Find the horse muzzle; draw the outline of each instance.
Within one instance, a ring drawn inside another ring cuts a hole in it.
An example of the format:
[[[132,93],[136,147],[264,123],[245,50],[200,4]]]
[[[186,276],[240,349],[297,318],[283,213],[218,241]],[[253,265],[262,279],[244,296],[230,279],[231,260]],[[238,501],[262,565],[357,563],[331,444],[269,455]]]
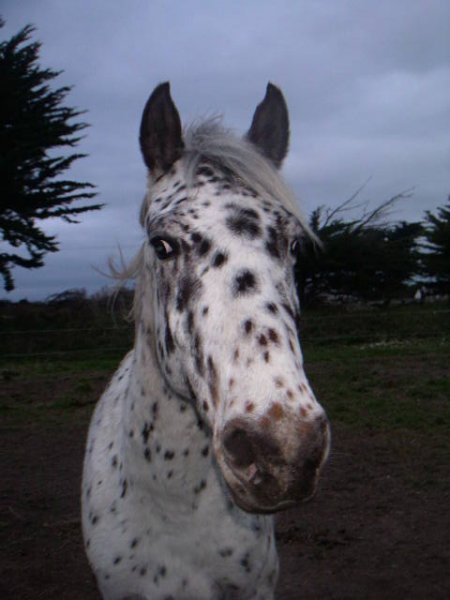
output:
[[[255,513],[273,513],[286,509],[311,498],[315,493],[321,469],[328,455],[330,442],[330,434],[329,425],[326,416],[322,414],[308,421],[293,419],[288,419],[271,430],[264,430],[255,422],[248,419],[236,418],[227,423],[220,436],[220,443],[216,445],[216,453],[224,478],[237,505],[245,511]]]

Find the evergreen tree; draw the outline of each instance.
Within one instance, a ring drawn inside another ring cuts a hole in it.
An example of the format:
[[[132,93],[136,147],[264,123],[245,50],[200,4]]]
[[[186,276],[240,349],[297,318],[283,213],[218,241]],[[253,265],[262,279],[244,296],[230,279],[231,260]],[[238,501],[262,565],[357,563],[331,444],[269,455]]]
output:
[[[45,233],[39,226],[40,221],[57,216],[70,223],[76,223],[74,216],[87,211],[101,209],[101,204],[85,204],[81,206],[72,206],[74,202],[89,199],[95,196],[92,184],[65,179],[60,176],[70,168],[73,162],[86,155],[77,153],[58,154],[63,147],[74,148],[80,140],[79,133],[88,126],[85,122],[73,122],[83,112],[62,104],[71,88],[66,86],[51,90],[49,84],[61,73],[50,69],[42,69],[38,63],[40,42],[27,43],[35,28],[31,26],[26,26],[9,40],[0,43],[0,168],[1,193],[0,198],[0,271],[6,291],[14,289],[14,283],[11,271],[14,267],[35,268],[43,266],[45,253],[58,251],[58,243],[56,238]]]
[[[446,205],[438,208],[437,215],[428,210],[425,214],[425,242],[424,247],[426,251],[423,255],[424,273],[427,277],[431,278],[432,286],[437,293],[450,294],[450,195]]]
[[[408,291],[408,285],[418,270],[419,257],[418,240],[422,232],[422,224],[401,222],[392,224],[383,222],[387,211],[398,200],[405,197],[405,194],[400,194],[383,203],[374,210],[351,220],[344,220],[343,212],[359,208],[353,204],[354,197],[333,210],[321,206],[313,212],[310,219],[310,227],[321,241],[322,247],[309,243],[305,244],[300,254],[296,271],[300,300],[302,304],[315,303],[318,299],[347,298],[364,301],[375,300],[389,302],[392,298],[403,295]]]

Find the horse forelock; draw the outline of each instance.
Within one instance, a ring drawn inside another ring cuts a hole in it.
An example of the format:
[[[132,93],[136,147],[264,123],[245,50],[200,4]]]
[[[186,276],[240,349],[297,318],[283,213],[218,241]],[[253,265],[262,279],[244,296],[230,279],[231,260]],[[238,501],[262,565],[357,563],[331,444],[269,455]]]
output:
[[[302,213],[290,188],[286,185],[277,169],[246,138],[235,135],[231,130],[223,127],[221,117],[213,117],[193,123],[184,129],[184,136],[185,148],[181,159],[186,185],[190,188],[194,187],[197,179],[197,171],[201,163],[209,163],[216,169],[225,171],[235,182],[251,189],[259,196],[271,200],[276,199],[281,205],[298,219],[306,236],[315,240],[315,236],[309,226],[306,218]],[[150,175],[149,180],[149,189],[142,203],[140,217],[142,225],[152,200],[152,189],[153,181]]]

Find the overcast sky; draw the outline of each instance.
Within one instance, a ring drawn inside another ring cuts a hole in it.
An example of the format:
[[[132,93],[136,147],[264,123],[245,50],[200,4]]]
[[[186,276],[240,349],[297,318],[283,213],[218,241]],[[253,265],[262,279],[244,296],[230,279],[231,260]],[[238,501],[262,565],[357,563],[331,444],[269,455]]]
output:
[[[282,87],[290,110],[291,128],[290,152],[283,171],[306,214],[319,205],[337,206],[370,177],[370,181],[361,193],[361,199],[374,205],[401,191],[414,187],[414,197],[397,205],[393,219],[420,220],[424,212],[443,204],[450,190],[450,2],[446,0],[237,0],[130,0],[126,2],[107,0],[2,0],[2,15],[7,23],[0,34],[4,40],[30,22],[38,28],[33,37],[42,42],[41,66],[64,71],[56,83],[75,86],[65,104],[88,110],[86,120],[92,125],[78,149],[90,155],[73,166],[70,178],[94,183],[98,189],[97,201],[107,203],[103,211],[83,214],[81,224],[46,223],[45,230],[59,235],[61,251],[46,257],[46,266],[35,271],[15,270],[16,291],[0,297],[39,299],[70,288],[86,288],[90,293],[110,283],[96,271],[106,269],[106,260],[121,246],[126,256],[132,256],[142,238],[137,216],[145,185],[145,172],[138,148],[137,133],[144,102],[156,84],[168,80],[184,123],[205,115],[223,113],[225,123],[241,133],[247,130],[257,103],[263,98],[268,80]]]

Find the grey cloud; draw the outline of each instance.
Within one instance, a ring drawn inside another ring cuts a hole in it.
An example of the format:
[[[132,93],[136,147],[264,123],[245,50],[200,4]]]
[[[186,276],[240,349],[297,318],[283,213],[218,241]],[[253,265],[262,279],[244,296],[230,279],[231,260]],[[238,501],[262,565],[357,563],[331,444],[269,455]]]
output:
[[[104,211],[84,215],[82,225],[48,224],[60,238],[62,251],[48,257],[44,269],[26,272],[16,270],[17,290],[8,298],[40,297],[71,287],[97,288],[105,283],[89,266],[103,264],[118,242],[132,253],[143,237],[136,217],[145,187],[145,172],[139,152],[137,134],[142,107],[154,84],[171,79],[173,95],[185,123],[201,115],[224,112],[225,123],[244,133],[269,80],[281,86],[289,103],[292,135],[290,153],[285,165],[285,175],[300,197],[306,213],[322,202],[333,206],[350,196],[367,177],[372,177],[361,198],[376,203],[408,187],[417,186],[414,197],[398,207],[395,218],[415,219],[444,202],[449,190],[450,143],[448,139],[450,74],[450,44],[449,40],[450,4],[437,0],[380,0],[377,4],[355,0],[314,2],[291,0],[277,3],[255,0],[243,3],[218,1],[110,3],[105,0],[65,2],[50,0],[8,0],[2,9],[6,24],[2,34],[8,36],[30,21],[37,26],[36,37],[42,41],[42,65],[64,70],[58,83],[74,85],[67,103],[89,110],[84,119],[92,125],[79,149],[90,154],[74,166],[71,177],[96,183],[100,201],[108,203]]]

